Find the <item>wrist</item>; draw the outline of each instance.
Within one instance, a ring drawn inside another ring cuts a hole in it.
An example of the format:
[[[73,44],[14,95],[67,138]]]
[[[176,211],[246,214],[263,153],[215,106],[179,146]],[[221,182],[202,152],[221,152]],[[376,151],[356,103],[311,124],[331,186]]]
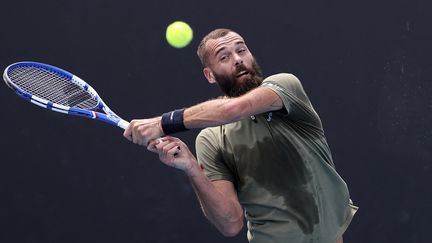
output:
[[[157,127],[161,135],[161,137],[166,135],[164,132],[163,128],[162,127],[162,116],[160,116],[156,118],[157,120]]]
[[[161,123],[160,121],[162,132],[166,135],[172,134],[174,133],[188,130],[184,125],[183,118],[185,109],[178,109],[173,111],[165,113],[161,116]]]
[[[184,171],[187,176],[191,178],[192,178],[202,173],[202,171],[198,164],[196,160],[194,160],[190,162],[190,166],[186,169]]]

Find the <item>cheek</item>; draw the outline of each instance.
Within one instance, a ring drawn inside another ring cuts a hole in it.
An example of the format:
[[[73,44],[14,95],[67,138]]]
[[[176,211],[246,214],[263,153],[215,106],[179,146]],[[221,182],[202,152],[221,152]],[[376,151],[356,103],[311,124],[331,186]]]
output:
[[[253,59],[252,55],[247,55],[243,60],[243,62],[246,66],[250,68],[250,66],[251,68],[254,61],[254,57]]]
[[[221,64],[217,70],[215,70],[217,74],[223,75],[227,75],[231,74],[234,69],[235,71],[235,66],[233,65],[225,64]]]

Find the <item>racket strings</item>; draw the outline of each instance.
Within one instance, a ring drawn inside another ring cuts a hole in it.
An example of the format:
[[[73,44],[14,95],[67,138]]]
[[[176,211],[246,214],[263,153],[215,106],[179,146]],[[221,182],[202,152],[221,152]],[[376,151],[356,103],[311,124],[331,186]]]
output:
[[[56,73],[35,67],[28,66],[26,67],[19,67],[9,71],[9,76],[13,83],[30,94],[50,101],[57,104],[84,109],[93,109],[97,107],[98,101],[91,95],[76,84],[73,83],[68,79]]]
[[[36,69],[21,68],[17,68],[12,71],[9,75],[16,85],[32,94],[48,100],[52,101],[55,94],[49,87],[63,88],[66,85],[63,85],[59,82],[58,77],[45,72],[40,72],[40,70]]]
[[[24,69],[24,70],[14,77],[11,75],[14,78],[15,84],[23,88],[25,88],[33,94],[42,98],[52,101],[54,101],[54,97],[58,96],[58,93],[53,90],[54,86],[58,90],[62,90],[67,91],[64,93],[68,93],[73,87],[64,83],[60,76],[50,74],[49,72],[39,72],[42,71],[38,69],[34,70],[28,70]]]

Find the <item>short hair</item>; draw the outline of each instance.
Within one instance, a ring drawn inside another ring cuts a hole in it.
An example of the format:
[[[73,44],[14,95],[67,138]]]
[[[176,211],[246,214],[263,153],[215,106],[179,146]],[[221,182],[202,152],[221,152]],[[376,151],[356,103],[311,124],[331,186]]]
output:
[[[197,54],[200,60],[203,67],[207,67],[209,65],[208,60],[208,53],[206,49],[206,44],[209,40],[216,39],[226,36],[228,33],[233,32],[232,30],[224,28],[220,28],[212,31],[205,36],[201,41],[197,49]]]

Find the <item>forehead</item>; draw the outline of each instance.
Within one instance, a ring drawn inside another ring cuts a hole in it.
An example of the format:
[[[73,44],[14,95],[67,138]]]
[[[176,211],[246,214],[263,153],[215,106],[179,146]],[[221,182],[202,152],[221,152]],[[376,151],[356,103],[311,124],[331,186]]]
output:
[[[211,55],[214,55],[222,49],[242,44],[245,44],[244,39],[238,34],[234,32],[231,32],[226,35],[222,37],[216,39],[212,39],[208,40],[207,45],[206,43],[208,53]]]

